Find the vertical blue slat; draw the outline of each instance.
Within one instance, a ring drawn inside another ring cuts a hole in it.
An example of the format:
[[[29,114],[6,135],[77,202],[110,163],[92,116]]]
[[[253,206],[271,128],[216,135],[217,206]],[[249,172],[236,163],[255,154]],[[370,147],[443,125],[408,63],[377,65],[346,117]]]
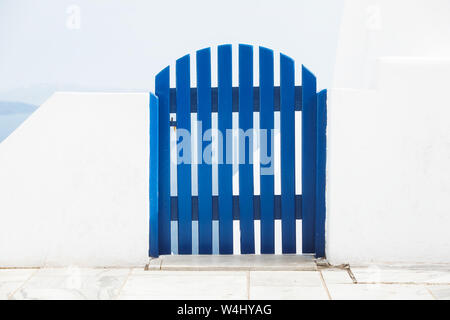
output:
[[[159,241],[158,230],[159,226],[158,209],[158,166],[159,140],[158,127],[159,113],[158,98],[150,92],[149,102],[150,122],[149,135],[150,133],[150,146],[149,181],[149,199],[150,219],[149,224],[150,228],[149,233],[149,255],[152,257],[159,257]]]
[[[274,70],[273,51],[262,47],[259,48],[260,80],[260,130],[266,130],[266,141],[262,141],[264,135],[260,135],[261,144],[265,143],[267,146],[266,151],[267,155],[261,155],[261,160],[263,156],[270,157],[273,155],[271,134],[274,128]],[[261,207],[261,253],[266,254],[274,253],[274,174],[261,174],[260,181]],[[261,172],[263,167],[273,167],[273,162],[265,165],[261,164]]]
[[[240,218],[241,242],[241,254],[254,254],[255,250],[254,237],[253,200],[253,167],[250,159],[253,149],[250,143],[246,144],[245,138],[244,134],[240,134],[239,147],[240,158],[239,169],[239,196]],[[253,47],[249,45],[239,45],[239,127],[245,134],[248,129],[253,129]],[[242,153],[245,153],[245,158],[242,157]]]
[[[198,168],[198,199],[199,239],[199,254],[212,254],[212,166],[201,158],[203,154],[202,150],[211,142],[205,141],[204,143],[202,139],[204,133],[211,129],[211,59],[210,48],[197,51],[197,88],[198,92],[197,96],[198,120],[201,121],[201,132],[199,132],[201,144],[198,147],[200,151],[198,155],[200,158]]]
[[[227,162],[227,157],[231,157],[227,153],[226,147],[227,131],[232,129],[232,45],[222,45],[218,47],[218,128],[222,135],[223,139],[223,145],[221,149],[219,146],[219,152],[222,152],[218,167],[218,200],[219,222],[219,254],[233,254],[233,220],[232,205],[233,201],[232,188],[232,164]]]
[[[158,98],[159,110],[159,191],[159,254],[171,254],[171,228],[170,183],[170,103],[170,70],[168,66],[156,76],[155,83],[155,93]]]
[[[280,114],[281,148],[281,198],[282,220],[282,253],[296,253],[296,233],[295,210],[295,153],[294,151],[295,141],[295,83],[294,60],[282,54],[280,56],[280,91],[281,99]]]
[[[326,170],[326,136],[327,114],[326,100],[327,100],[327,90],[322,90],[317,96],[317,126],[316,165],[316,204],[315,243],[315,249],[316,257],[325,257],[325,216],[326,212],[325,203],[325,186],[326,178],[325,174]]]
[[[303,253],[314,253],[315,249],[314,237],[315,223],[315,190],[316,168],[316,106],[317,102],[316,93],[316,78],[308,69],[302,66],[302,247]]]
[[[191,180],[191,142],[189,136],[189,141],[184,141],[185,148],[182,151],[182,156],[188,163],[183,162],[178,164],[177,169],[178,210],[178,232],[179,254],[192,254],[192,215],[191,211],[192,207]],[[190,78],[190,59],[188,54],[176,61],[176,88],[177,110],[177,142],[180,143],[180,130],[184,129],[191,133]]]

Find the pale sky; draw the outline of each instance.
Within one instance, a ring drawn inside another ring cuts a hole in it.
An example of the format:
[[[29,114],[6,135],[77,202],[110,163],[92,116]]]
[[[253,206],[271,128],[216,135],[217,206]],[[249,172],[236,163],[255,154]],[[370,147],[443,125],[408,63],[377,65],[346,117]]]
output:
[[[224,43],[245,43],[268,46],[292,56],[298,63],[307,65],[319,78],[319,87],[326,88],[331,84],[341,15],[343,7],[343,0],[229,0],[225,1],[201,0],[178,1],[172,0],[144,1],[130,0],[0,0],[0,100],[21,101],[39,105],[55,91],[153,91],[155,73],[186,53],[208,46]]]

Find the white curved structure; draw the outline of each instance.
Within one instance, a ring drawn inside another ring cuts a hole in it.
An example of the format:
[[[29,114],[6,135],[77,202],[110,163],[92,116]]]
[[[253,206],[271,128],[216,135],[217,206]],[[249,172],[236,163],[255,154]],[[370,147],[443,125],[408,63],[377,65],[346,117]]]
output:
[[[380,58],[391,57],[412,58],[450,58],[450,1],[444,0],[346,0],[340,30],[337,52],[333,87],[340,88],[373,89],[382,79],[377,74]]]
[[[450,2],[445,0],[424,1],[348,0],[346,4],[338,48],[334,87],[329,93],[328,109],[327,216],[327,256],[332,263],[401,262],[422,262],[433,263],[450,262],[450,136]]]
[[[56,93],[34,113],[0,145],[0,267],[77,265],[92,266],[109,266],[142,265],[148,260],[148,221],[149,97],[148,93],[118,94],[94,93]]]

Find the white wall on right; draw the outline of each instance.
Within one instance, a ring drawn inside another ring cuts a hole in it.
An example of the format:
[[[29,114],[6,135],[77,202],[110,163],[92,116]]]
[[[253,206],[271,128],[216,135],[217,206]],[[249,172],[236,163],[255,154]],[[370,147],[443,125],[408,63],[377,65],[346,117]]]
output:
[[[333,264],[348,263],[352,264],[401,262],[450,263],[450,53],[450,2],[437,0],[433,1],[353,1],[347,1],[339,41],[334,86],[329,92],[328,102],[327,155],[327,198],[326,251],[328,260]]]

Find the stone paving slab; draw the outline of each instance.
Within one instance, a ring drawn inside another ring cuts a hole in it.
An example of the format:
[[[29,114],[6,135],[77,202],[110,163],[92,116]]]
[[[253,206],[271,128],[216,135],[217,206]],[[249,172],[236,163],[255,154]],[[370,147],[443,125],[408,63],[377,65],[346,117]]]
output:
[[[185,300],[222,299],[226,300],[231,299],[238,299],[240,300],[248,298],[247,280],[247,272],[200,271],[160,271],[144,272],[139,269],[135,269],[132,273],[120,294],[119,299],[124,300],[141,300],[145,299],[156,300],[164,299]]]
[[[0,269],[0,300],[6,300],[10,298],[14,293],[39,269]]]
[[[434,300],[434,298],[425,286],[416,285],[382,284],[327,284],[331,300]]]
[[[195,262],[188,263],[186,259],[175,260],[169,259],[167,266],[178,271],[161,270],[165,258],[150,262],[146,271],[143,267],[133,268],[84,268],[72,267],[66,268],[0,269],[0,299],[173,299],[237,299],[241,300],[256,299],[357,299],[419,299],[423,300],[434,299],[450,300],[450,286],[447,282],[450,275],[450,269],[445,266],[422,266],[412,265],[408,267],[375,265],[351,268],[315,267],[313,258],[309,256],[299,260],[288,256],[271,258],[265,257],[264,262],[252,256],[241,256],[236,259],[229,259],[222,268],[226,270],[207,270],[195,271],[199,263],[206,263],[205,267],[212,268],[217,267],[217,262],[224,262],[222,258],[209,260],[202,257],[191,259]],[[281,262],[284,267],[296,268],[301,270],[283,270],[277,269]]]
[[[55,299],[64,300],[93,300],[116,299],[131,270],[126,268],[84,268],[70,267],[68,268],[47,268],[37,269],[10,297],[10,299],[31,300],[37,299],[46,300],[51,300]],[[0,275],[0,284],[2,279]]]
[[[147,267],[148,270],[195,271],[286,271],[313,271],[317,270],[313,255],[220,255],[192,255],[188,256],[176,255],[166,255],[155,259],[151,259]]]
[[[450,285],[433,285],[431,286],[427,286],[427,288],[433,297],[438,300],[450,300]]]
[[[353,281],[349,274],[347,270],[343,269],[325,269],[320,271],[323,277],[326,284],[353,284]]]
[[[427,265],[420,264],[416,265],[373,265],[361,267],[352,267],[351,270],[358,283],[364,283],[409,284],[450,284],[450,266],[446,265]]]
[[[249,299],[264,300],[292,300],[296,299],[307,300],[327,300],[328,298],[327,291],[322,282],[320,272],[314,271],[304,271],[300,272],[292,271],[279,271],[275,272],[267,271],[255,271],[249,273]]]

